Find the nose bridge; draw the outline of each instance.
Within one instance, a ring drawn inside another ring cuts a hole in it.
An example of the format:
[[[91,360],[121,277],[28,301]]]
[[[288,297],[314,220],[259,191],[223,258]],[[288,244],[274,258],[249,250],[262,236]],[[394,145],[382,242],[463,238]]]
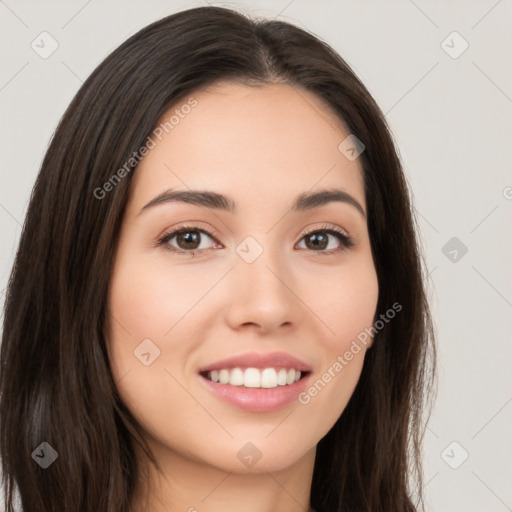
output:
[[[230,301],[231,321],[236,324],[245,323],[255,323],[261,326],[276,327],[281,324],[296,321],[300,302],[293,292],[292,273],[287,265],[285,260],[286,256],[281,252],[282,247],[270,247],[270,237],[266,237],[264,241],[260,241],[250,235],[237,246],[232,277],[232,284]]]
[[[283,293],[283,288],[288,289],[282,281],[290,278],[290,273],[286,271],[286,266],[284,261],[285,257],[280,251],[281,248],[271,246],[271,237],[260,236],[258,240],[252,236],[247,236],[236,248],[237,257],[235,261],[235,271],[237,278],[244,282],[250,283],[253,290],[259,290],[277,293]]]

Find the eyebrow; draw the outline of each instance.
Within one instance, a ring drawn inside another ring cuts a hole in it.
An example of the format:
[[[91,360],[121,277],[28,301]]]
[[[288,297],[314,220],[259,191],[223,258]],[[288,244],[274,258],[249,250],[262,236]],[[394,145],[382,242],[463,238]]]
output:
[[[184,191],[174,190],[170,189],[160,194],[147,203],[141,210],[138,215],[149,209],[159,205],[175,202],[187,203],[202,207],[211,208],[226,211],[230,213],[236,213],[237,207],[236,202],[231,198],[221,194],[211,191],[192,190]],[[332,202],[339,202],[351,205],[357,209],[366,220],[366,215],[364,210],[360,203],[352,196],[343,190],[331,188],[315,192],[303,193],[296,197],[292,205],[291,210],[295,212],[299,212],[314,209]]]

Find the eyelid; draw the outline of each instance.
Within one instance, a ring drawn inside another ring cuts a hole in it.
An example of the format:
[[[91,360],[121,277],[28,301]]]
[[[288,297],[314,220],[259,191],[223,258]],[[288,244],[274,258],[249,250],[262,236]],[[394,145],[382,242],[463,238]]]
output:
[[[205,249],[196,249],[187,251],[173,247],[173,248],[166,247],[167,242],[178,235],[180,232],[195,231],[205,234],[214,240],[215,243],[220,244],[218,239],[222,236],[213,228],[207,228],[201,227],[200,221],[191,221],[193,222],[181,224],[177,226],[166,229],[162,235],[158,236],[153,246],[160,247],[169,252],[177,254],[183,254],[193,256],[197,253],[201,253],[207,250]]]
[[[305,230],[301,232],[299,242],[305,237],[303,236],[311,235],[318,232],[326,232],[336,237],[340,241],[341,247],[338,249],[326,251],[307,251],[317,256],[323,256],[336,255],[350,249],[356,245],[354,238],[350,235],[348,231],[334,224],[324,223],[323,225],[315,228],[305,228]]]
[[[213,228],[202,228],[199,221],[193,221],[179,225],[168,229],[161,235],[157,239],[155,246],[160,247],[167,251],[177,254],[185,254],[191,256],[195,256],[196,254],[205,252],[207,249],[182,250],[182,249],[164,247],[168,241],[176,236],[181,232],[192,231],[196,231],[205,234],[214,240],[218,244],[223,245],[218,239],[222,236]],[[337,237],[341,245],[341,248],[327,251],[307,251],[321,255],[334,255],[349,249],[355,245],[353,237],[344,229],[336,225],[328,223],[324,223],[323,225],[315,228],[306,227],[300,234],[298,244],[305,236],[320,232],[332,232],[331,235]]]
[[[311,228],[309,224],[305,229],[301,231],[299,236],[302,237],[308,234],[314,233],[318,231],[331,230],[342,233],[344,235],[348,238],[352,238],[348,231],[334,224],[327,223],[323,223],[322,225],[317,227]],[[312,223],[315,224],[317,223]]]
[[[165,230],[162,234],[157,237],[158,241],[170,234],[178,232],[189,229],[190,230],[196,230],[204,233],[211,237],[220,238],[221,234],[212,227],[203,227],[201,221],[192,221],[181,224],[176,225],[178,226],[173,226]]]

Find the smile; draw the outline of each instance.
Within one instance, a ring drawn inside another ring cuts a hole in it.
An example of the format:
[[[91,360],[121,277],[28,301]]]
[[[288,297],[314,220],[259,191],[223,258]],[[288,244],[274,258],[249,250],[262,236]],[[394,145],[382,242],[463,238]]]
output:
[[[202,372],[198,375],[200,382],[215,398],[236,408],[251,412],[273,412],[293,403],[298,403],[298,395],[305,390],[311,378],[311,372],[304,372],[290,368],[276,368],[272,367],[260,369],[250,367],[243,369],[238,367],[231,369],[212,370],[207,372]],[[286,382],[283,380],[286,375]]]
[[[287,369],[270,367],[262,369],[254,368],[250,367],[245,369],[237,367],[238,368],[214,370],[205,373],[204,377],[215,383],[228,384],[231,386],[242,386],[246,388],[267,388],[267,389],[290,385],[301,379],[302,372],[293,368]]]

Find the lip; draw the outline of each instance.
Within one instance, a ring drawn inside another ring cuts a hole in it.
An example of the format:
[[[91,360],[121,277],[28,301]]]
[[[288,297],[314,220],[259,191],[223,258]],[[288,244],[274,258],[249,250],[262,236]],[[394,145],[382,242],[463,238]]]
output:
[[[311,373],[307,373],[297,381],[289,385],[281,386],[274,388],[246,388],[243,386],[234,386],[227,384],[222,384],[211,381],[202,375],[198,376],[203,385],[217,396],[240,409],[252,412],[269,412],[277,410],[297,400],[298,395],[303,391],[311,377]]]
[[[243,368],[251,367],[261,369],[273,367],[274,368],[293,368],[302,372],[311,372],[312,368],[308,364],[289,354],[284,352],[275,352],[267,354],[261,354],[252,352],[217,361],[199,369],[199,373],[202,373],[214,370],[231,369],[238,367]]]

